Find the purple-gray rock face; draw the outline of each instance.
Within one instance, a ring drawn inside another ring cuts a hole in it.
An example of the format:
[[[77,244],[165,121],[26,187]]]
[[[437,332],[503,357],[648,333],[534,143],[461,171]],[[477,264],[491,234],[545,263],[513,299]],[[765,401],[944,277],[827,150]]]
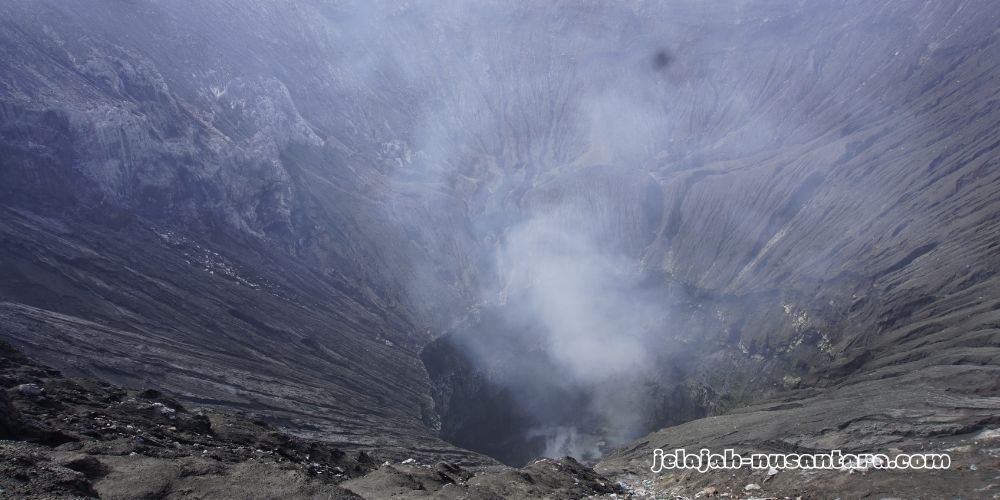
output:
[[[997,426],[1000,266],[1000,15],[989,1],[845,1],[636,2],[377,2],[256,0],[221,2],[7,0],[0,7],[0,324],[1,337],[56,368],[132,386],[154,386],[185,402],[251,412],[303,435],[396,453],[474,464],[494,463],[447,441],[518,466],[543,453],[596,460],[623,445],[602,473],[635,472],[652,450],[684,432],[720,446],[915,446],[932,436],[960,436]],[[686,422],[685,426],[627,443],[657,429]]]

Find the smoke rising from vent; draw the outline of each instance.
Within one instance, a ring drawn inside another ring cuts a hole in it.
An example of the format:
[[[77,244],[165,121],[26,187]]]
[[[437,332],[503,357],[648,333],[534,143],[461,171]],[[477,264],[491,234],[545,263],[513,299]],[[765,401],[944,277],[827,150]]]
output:
[[[499,272],[504,287],[501,294],[527,297],[527,304],[523,311],[517,311],[538,322],[544,334],[542,342],[562,374],[584,383],[597,383],[614,376],[642,368],[645,363],[643,347],[635,333],[641,329],[652,308],[630,294],[630,279],[634,274],[634,264],[599,249],[588,232],[585,220],[593,218],[566,209],[553,214],[541,214],[511,229],[500,249]]]
[[[637,291],[635,263],[602,247],[587,222],[598,218],[569,206],[552,212],[539,214],[509,230],[499,250],[498,272],[502,286],[498,300],[505,315],[517,317],[516,323],[533,325],[538,353],[527,362],[543,365],[550,378],[561,379],[557,386],[579,389],[589,397],[579,416],[581,420],[596,418],[601,429],[618,440],[633,437],[638,431],[634,408],[614,396],[630,391],[628,385],[649,371],[648,331],[657,309]],[[565,421],[557,425],[540,427],[528,433],[546,438],[546,456],[599,456],[595,445],[585,440],[596,440]],[[508,385],[517,395],[527,391],[518,384],[539,385],[538,380],[507,380]],[[524,408],[543,422],[550,420],[543,405]],[[511,372],[523,372],[526,368],[515,360],[513,366],[504,367]],[[489,360],[491,352],[475,352],[480,359]],[[516,297],[512,303],[506,303],[506,297]]]
[[[499,387],[518,419],[522,438],[544,453],[592,456],[664,423],[708,413],[702,402],[713,387],[680,387],[706,337],[746,356],[773,347],[741,344],[741,324],[721,309],[703,311],[687,292],[735,283],[752,289],[760,254],[782,239],[781,228],[828,185],[827,177],[794,155],[775,158],[770,149],[840,139],[844,123],[894,96],[869,97],[862,81],[836,88],[812,77],[778,86],[780,78],[800,78],[793,68],[812,68],[830,40],[811,41],[809,24],[823,21],[825,3],[796,6],[793,15],[766,10],[750,12],[698,2],[642,3],[626,8],[609,4],[561,5],[552,8],[491,1],[480,9],[432,4],[363,10],[368,29],[351,32],[349,46],[360,54],[351,73],[368,77],[358,84],[378,106],[398,106],[401,119],[371,132],[384,154],[377,160],[390,179],[384,188],[386,219],[398,222],[408,244],[406,288],[427,329],[460,347],[476,369],[451,378],[485,378],[484,384]],[[714,198],[713,177],[721,172],[742,180],[748,202]],[[810,40],[817,51],[795,51],[800,59],[786,60],[779,49],[790,39]],[[703,220],[713,220],[722,240],[700,245]],[[377,94],[387,81],[406,92],[387,103]],[[801,261],[836,266],[819,247]],[[764,177],[752,168],[729,173],[734,164],[775,168]],[[457,412],[455,404],[440,400],[437,412]],[[808,266],[795,262],[787,273],[800,273]],[[692,198],[704,206],[684,206]]]
[[[521,439],[544,455],[590,458],[647,430],[656,420],[641,388],[656,381],[655,361],[671,346],[660,341],[667,320],[652,291],[642,288],[644,250],[662,222],[662,188],[648,172],[669,131],[665,95],[680,73],[671,71],[677,56],[663,47],[663,35],[634,34],[602,19],[602,9],[557,11],[492,3],[487,9],[425,13],[423,7],[404,12],[368,10],[364,17],[388,38],[366,41],[375,57],[358,58],[358,75],[377,75],[367,86],[378,87],[378,77],[395,76],[415,83],[411,127],[401,142],[395,132],[386,150],[395,152],[387,207],[389,220],[426,220],[429,215],[448,223],[414,235],[413,276],[408,286],[413,301],[428,309],[445,308],[449,313],[429,312],[428,317],[460,318],[452,339],[485,377],[510,398],[510,411],[524,417]],[[458,31],[419,22],[437,16],[458,17]],[[453,59],[460,72],[443,75],[425,73],[427,68],[440,67],[439,59]],[[450,262],[455,254],[477,256],[465,262]],[[629,13],[629,23],[648,23]]]

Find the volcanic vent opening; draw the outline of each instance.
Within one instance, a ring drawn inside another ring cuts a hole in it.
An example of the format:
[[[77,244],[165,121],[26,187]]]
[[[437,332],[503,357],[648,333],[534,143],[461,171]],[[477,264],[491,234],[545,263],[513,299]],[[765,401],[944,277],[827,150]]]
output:
[[[648,371],[640,368],[591,379],[570,375],[572,369],[561,363],[548,347],[539,342],[538,327],[513,321],[503,308],[490,308],[479,313],[474,321],[436,340],[424,349],[422,357],[432,383],[432,392],[440,421],[440,436],[458,446],[490,456],[508,465],[523,466],[534,458],[571,456],[584,462],[595,462],[608,452],[656,428],[694,419],[706,415],[705,401],[685,384],[686,372],[694,368],[687,360],[693,359],[694,353],[678,351],[661,361],[671,368],[657,380]]]

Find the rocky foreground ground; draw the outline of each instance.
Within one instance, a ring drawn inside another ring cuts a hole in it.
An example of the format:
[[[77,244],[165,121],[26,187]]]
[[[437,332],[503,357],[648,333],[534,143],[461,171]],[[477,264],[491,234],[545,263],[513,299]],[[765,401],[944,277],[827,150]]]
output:
[[[355,498],[425,497],[446,498],[574,498],[621,493],[622,487],[572,459],[540,459],[519,470],[500,466],[467,468],[451,463],[420,463],[413,459],[387,461],[375,451],[346,450],[329,443],[293,437],[249,416],[187,409],[155,389],[127,390],[103,382],[65,378],[57,371],[40,366],[0,341],[0,498],[98,497],[103,498]]]
[[[99,381],[66,378],[57,371],[39,365],[0,341],[0,498],[337,498],[710,498],[997,498],[1000,488],[1000,431],[993,428],[944,433],[923,443],[901,444],[904,452],[949,452],[955,463],[947,471],[753,471],[748,469],[702,473],[691,470],[651,474],[644,457],[651,446],[695,448],[698,442],[721,446],[730,444],[718,427],[743,428],[747,444],[768,432],[771,412],[796,410],[795,405],[767,405],[662,430],[632,449],[621,450],[597,466],[599,472],[570,458],[534,460],[520,470],[503,466],[464,466],[448,462],[426,463],[413,459],[399,460],[395,451],[381,456],[378,450],[363,450],[292,436],[248,415],[189,409],[155,389],[124,389]],[[753,451],[790,452],[775,442],[756,442]]]

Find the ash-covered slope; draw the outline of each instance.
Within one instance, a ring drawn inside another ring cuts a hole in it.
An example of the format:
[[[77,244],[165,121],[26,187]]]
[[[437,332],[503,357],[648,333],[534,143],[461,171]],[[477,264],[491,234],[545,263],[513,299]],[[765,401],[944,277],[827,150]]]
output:
[[[0,193],[3,197],[0,295],[5,338],[55,366],[132,385],[155,385],[191,402],[249,409],[303,432],[360,445],[403,448],[470,461],[487,460],[438,442],[435,434],[518,465],[541,452],[595,457],[646,432],[800,389],[821,391],[800,403],[841,405],[791,441],[820,442],[829,422],[854,423],[856,404],[834,392],[861,382],[900,388],[900,380],[926,381],[928,394],[963,385],[954,433],[991,425],[996,342],[1000,90],[998,15],[986,1],[932,2],[790,1],[515,4],[247,1],[201,3],[13,0],[0,5]],[[893,418],[898,430],[858,424],[857,434],[883,445],[898,435],[930,435],[929,422]],[[885,397],[866,414],[931,411],[908,398]],[[633,446],[631,468],[649,449]]]
[[[62,368],[124,383],[162,387],[189,401],[259,411],[293,428],[356,444],[449,449],[433,436],[434,417],[427,378],[416,353],[427,334],[400,298],[405,260],[382,244],[388,224],[362,184],[378,172],[354,174],[345,147],[325,144],[299,115],[286,87],[272,75],[226,75],[222,90],[182,68],[190,65],[174,58],[207,54],[186,46],[192,29],[204,37],[219,35],[205,26],[170,27],[155,11],[149,21],[158,28],[143,31],[135,17],[157,6],[98,1],[88,4],[15,2],[3,5],[3,104],[2,139],[3,241],[2,292],[5,339]],[[230,38],[249,37],[251,32],[233,31]]]

